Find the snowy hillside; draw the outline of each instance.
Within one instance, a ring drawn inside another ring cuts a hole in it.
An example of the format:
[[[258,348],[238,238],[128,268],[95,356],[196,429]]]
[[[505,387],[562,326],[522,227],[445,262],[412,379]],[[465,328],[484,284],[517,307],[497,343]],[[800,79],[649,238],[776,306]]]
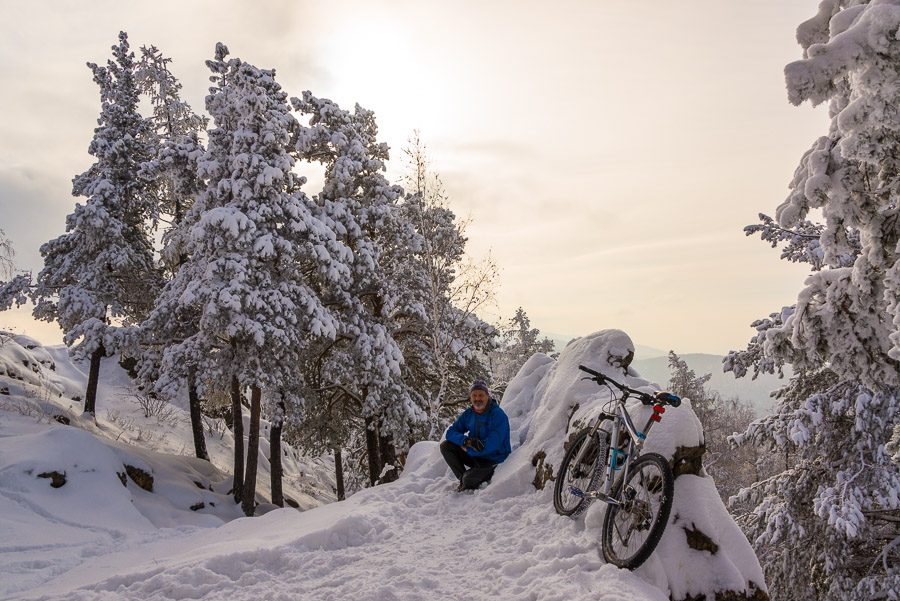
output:
[[[503,403],[511,421],[513,452],[485,489],[459,494],[434,442],[421,442],[412,448],[399,481],[362,491],[344,502],[327,504],[304,512],[281,508],[256,518],[240,518],[224,523],[214,513],[192,523],[157,524],[140,518],[142,496],[132,485],[110,484],[123,453],[73,428],[7,412],[2,415],[0,445],[0,596],[16,599],[230,599],[346,599],[367,600],[412,599],[677,600],[731,590],[743,598],[765,599],[761,571],[750,547],[724,509],[709,477],[686,474],[676,479],[675,508],[657,552],[633,574],[603,563],[597,546],[604,507],[597,502],[578,521],[560,517],[552,510],[551,486],[535,489],[561,454],[570,415],[575,423],[609,397],[607,391],[578,380],[577,363],[587,363],[610,372],[609,359],[630,341],[621,332],[607,331],[575,341],[555,361],[539,354],[532,358],[510,385]],[[684,441],[698,438],[696,418],[685,406],[669,415],[648,438],[648,449],[671,455]],[[55,489],[40,470],[60,460],[55,449],[66,447],[86,461],[72,459],[71,483]],[[196,492],[213,503],[218,485],[192,462],[183,468],[213,489]],[[704,532],[716,547],[698,551],[688,540],[687,531]],[[102,474],[109,473],[100,491],[102,499],[90,494]],[[631,376],[630,385],[647,383]],[[543,450],[543,463],[535,458]]]

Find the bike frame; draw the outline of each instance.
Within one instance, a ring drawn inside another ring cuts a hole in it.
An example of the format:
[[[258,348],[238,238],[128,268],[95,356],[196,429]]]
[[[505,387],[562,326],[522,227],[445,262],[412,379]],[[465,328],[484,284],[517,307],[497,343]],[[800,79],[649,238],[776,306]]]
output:
[[[598,499],[609,504],[622,505],[622,501],[609,496],[617,471],[623,471],[623,478],[626,482],[634,458],[639,456],[648,433],[653,424],[660,421],[661,415],[666,410],[659,404],[654,404],[653,413],[642,431],[638,431],[626,407],[626,401],[635,393],[639,394],[641,399],[645,404],[650,395],[632,389],[591,370],[581,368],[596,377],[584,379],[596,380],[599,384],[611,384],[620,390],[621,394],[615,401],[616,405],[613,414],[602,412],[591,427],[588,437],[590,439],[596,435],[604,421],[612,419],[613,425],[609,440],[604,443],[610,446],[608,460],[605,464],[598,460],[589,490],[583,492],[584,497]],[[628,442],[624,451],[612,445],[612,441],[619,441],[623,424],[628,436]],[[584,444],[573,461],[577,466],[583,459],[589,444]],[[603,457],[608,452],[601,437],[600,442],[599,457]],[[602,486],[597,487],[597,476],[602,474],[605,470]],[[623,457],[622,464],[617,467],[619,457]]]

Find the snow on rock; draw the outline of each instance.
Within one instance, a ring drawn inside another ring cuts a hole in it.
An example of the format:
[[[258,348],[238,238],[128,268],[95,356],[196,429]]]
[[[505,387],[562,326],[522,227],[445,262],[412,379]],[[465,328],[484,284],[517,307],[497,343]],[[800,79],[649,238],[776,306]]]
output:
[[[577,366],[584,365],[632,387],[652,392],[660,388],[628,367],[635,348],[629,337],[619,330],[605,330],[571,341],[555,361],[544,355],[534,355],[510,383],[501,404],[510,418],[513,453],[499,466],[490,485],[478,495],[495,503],[529,495],[552,512],[552,489],[566,441],[574,436],[612,399],[610,390],[586,379]],[[670,522],[655,553],[634,573],[665,592],[671,600],[695,599],[703,595],[710,600],[733,594],[730,598],[767,599],[763,574],[752,548],[718,496],[713,479],[695,465],[682,465],[685,452],[703,444],[702,428],[687,401],[678,408],[668,408],[662,420],[650,433],[643,451],[659,453],[676,463],[675,497]],[[597,501],[576,521],[556,516],[549,518],[557,527],[573,534],[587,532],[598,543],[606,505]],[[653,410],[637,401],[629,401],[628,410],[638,428],[642,428]],[[442,461],[437,450],[429,460],[418,464],[413,476],[428,476],[440,471]]]

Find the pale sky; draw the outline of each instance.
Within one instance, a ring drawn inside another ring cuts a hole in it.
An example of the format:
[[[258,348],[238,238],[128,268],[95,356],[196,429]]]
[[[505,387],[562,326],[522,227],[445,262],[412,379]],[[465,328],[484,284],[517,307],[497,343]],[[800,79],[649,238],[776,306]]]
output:
[[[375,112],[382,139],[392,147],[391,174],[402,170],[402,151],[414,129],[419,130],[458,215],[471,217],[469,251],[476,259],[490,253],[502,270],[496,314],[508,318],[520,305],[543,332],[576,336],[611,327],[626,331],[636,343],[683,353],[721,353],[744,347],[754,332],[748,324],[794,301],[808,270],[779,260],[777,251],[741,230],[761,213],[774,214],[803,152],[827,129],[827,109],[790,106],[785,92],[783,67],[802,55],[794,37],[797,25],[815,14],[819,0],[717,0],[614,2],[603,0],[503,1],[314,0],[91,2],[0,0],[0,79],[5,83],[0,105],[0,224],[14,244],[18,268],[40,271],[40,244],[65,232],[65,217],[74,207],[70,180],[93,162],[87,151],[100,109],[98,89],[85,62],[105,63],[121,29],[127,31],[133,48],[154,44],[172,60],[186,100],[202,112],[209,82],[204,60],[212,58],[216,42],[226,43],[233,57],[276,71],[279,83],[293,97],[308,89],[351,110],[355,102]],[[62,342],[58,328],[29,320],[29,310],[0,313],[0,327],[12,327],[50,344]]]

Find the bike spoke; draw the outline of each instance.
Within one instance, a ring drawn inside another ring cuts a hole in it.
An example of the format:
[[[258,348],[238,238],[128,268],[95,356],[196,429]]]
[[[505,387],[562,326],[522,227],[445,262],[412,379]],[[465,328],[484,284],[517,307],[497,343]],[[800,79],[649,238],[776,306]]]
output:
[[[645,464],[640,470],[632,474],[622,494],[623,500],[631,495],[632,499],[617,507],[610,507],[608,511],[614,511],[613,519],[615,551],[616,555],[623,558],[629,558],[636,554],[644,544],[652,529],[655,518],[659,516],[663,491],[663,479],[661,474],[656,473],[656,468],[651,464]]]

